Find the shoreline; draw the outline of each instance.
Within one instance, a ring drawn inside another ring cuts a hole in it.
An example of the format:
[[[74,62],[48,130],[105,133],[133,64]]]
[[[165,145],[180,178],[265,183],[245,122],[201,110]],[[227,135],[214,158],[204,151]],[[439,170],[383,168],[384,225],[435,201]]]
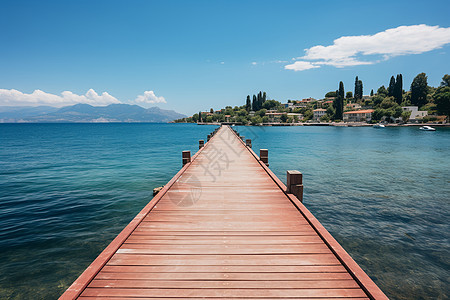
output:
[[[190,123],[192,124],[203,125],[214,125],[218,126],[223,125],[249,126],[263,127],[282,126],[323,126],[346,127],[373,127],[374,124],[356,122],[336,123],[332,122],[328,123],[266,123],[255,125],[247,124],[245,125],[241,123],[224,122],[224,123],[213,122],[211,123]],[[450,127],[450,123],[441,124],[427,123],[420,123],[416,124],[412,123],[410,124],[383,124],[387,127],[419,127],[423,126],[442,127]],[[186,122],[181,124],[190,124]]]

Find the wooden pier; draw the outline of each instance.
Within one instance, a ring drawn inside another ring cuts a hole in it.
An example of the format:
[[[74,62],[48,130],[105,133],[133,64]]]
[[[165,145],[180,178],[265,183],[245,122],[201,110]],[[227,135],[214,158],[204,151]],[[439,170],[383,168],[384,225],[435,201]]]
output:
[[[59,299],[67,299],[238,299],[388,299],[384,294],[305,207],[300,201],[302,195],[301,172],[288,172],[288,188],[270,171],[265,151],[261,151],[263,161],[254,153],[248,141],[244,141],[228,126],[223,126],[209,136],[209,142],[199,145],[200,150],[192,158],[188,152],[183,153],[183,167],[175,176],[111,243]]]

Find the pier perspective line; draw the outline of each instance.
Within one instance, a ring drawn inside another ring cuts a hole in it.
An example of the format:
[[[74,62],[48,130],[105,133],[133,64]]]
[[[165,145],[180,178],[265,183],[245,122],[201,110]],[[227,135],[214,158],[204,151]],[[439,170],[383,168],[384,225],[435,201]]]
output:
[[[268,150],[261,149],[259,157],[252,149],[251,141],[242,137],[229,126],[220,126],[208,135],[207,142],[199,141],[199,150],[192,158],[189,151],[183,151],[182,156],[183,167],[156,195],[107,247],[65,292],[59,299],[281,299],[388,299],[385,295],[302,203],[303,187],[301,173],[295,170],[287,171],[287,185],[283,183],[268,167]]]

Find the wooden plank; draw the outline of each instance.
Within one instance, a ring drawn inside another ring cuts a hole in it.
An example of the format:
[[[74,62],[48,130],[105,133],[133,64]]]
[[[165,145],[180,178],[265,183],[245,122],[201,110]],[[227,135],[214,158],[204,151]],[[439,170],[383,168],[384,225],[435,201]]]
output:
[[[333,273],[281,273],[283,272],[273,273],[255,272],[251,273],[247,272],[210,273],[192,272],[124,272],[120,270],[112,273],[104,271],[101,271],[96,277],[96,279],[113,279],[142,280],[236,280],[240,281],[259,280],[288,280],[309,281],[313,280],[318,281],[343,280],[354,280],[347,272]]]
[[[90,285],[93,288],[137,288],[154,289],[158,288],[163,289],[196,289],[200,288],[205,289],[288,289],[331,289],[335,288],[340,289],[355,289],[359,288],[358,284],[352,279],[346,280],[305,280],[301,281],[293,280],[251,280],[247,281],[243,280],[236,281],[222,280],[148,280],[142,279],[138,280],[122,279],[94,279]],[[257,275],[255,272],[254,276],[256,279]]]
[[[117,253],[109,260],[108,265],[339,265],[340,263],[333,254],[295,254],[273,255],[150,255],[128,254]]]
[[[105,265],[102,270],[102,272],[107,272],[118,273],[123,272],[127,273],[131,272],[144,273],[184,273],[188,272],[193,273],[246,273],[250,272],[263,274],[268,273],[347,273],[347,270],[341,265],[331,265],[323,266],[303,265],[299,266],[295,265],[284,265],[280,266],[264,265],[241,266],[235,265],[229,266],[207,265],[176,265],[172,266],[168,265],[152,265],[148,266],[142,265],[134,266],[112,265]]]
[[[136,299],[143,300],[175,300],[184,299],[181,297],[166,297],[162,298],[156,297],[138,297],[140,298],[132,297],[115,297],[111,299],[118,300],[138,300]],[[238,300],[241,299],[260,299],[262,298],[246,297],[245,298],[239,297],[228,298],[218,297],[210,297],[208,298],[217,300],[234,299]],[[106,297],[96,296],[90,296],[86,297],[81,297],[78,299],[85,300],[103,300],[107,299]],[[275,298],[271,297],[269,298],[265,297],[262,299],[267,300],[292,299],[300,299],[297,297],[279,297]],[[323,297],[318,298],[312,298],[318,300],[335,300],[340,298],[334,298]],[[352,297],[351,300],[369,300],[369,298],[362,298],[358,297],[356,298]],[[194,300],[204,300],[204,297],[199,298],[195,297],[190,297],[187,299]]]
[[[144,244],[123,244],[120,249],[118,249],[116,253],[129,254],[212,254],[219,255],[242,254],[293,254],[315,254],[322,253],[331,254],[330,249],[323,244],[286,245],[269,246],[267,245],[200,245],[180,245],[168,247],[165,245],[161,246]]]
[[[290,245],[315,244],[323,244],[322,240],[316,236],[273,236],[269,239],[262,239],[257,236],[164,236],[142,235],[131,235],[123,245],[140,243],[138,244],[165,245],[221,245],[225,244],[236,245]]]
[[[199,288],[195,289],[140,289],[100,288],[87,288],[82,294],[82,296],[95,296],[118,297],[178,297],[182,298],[201,297],[225,297],[229,298],[234,297],[251,297],[255,298],[276,297],[316,298],[325,297],[333,297],[337,298],[348,297],[366,297],[365,293],[360,288],[356,289],[203,289]]]

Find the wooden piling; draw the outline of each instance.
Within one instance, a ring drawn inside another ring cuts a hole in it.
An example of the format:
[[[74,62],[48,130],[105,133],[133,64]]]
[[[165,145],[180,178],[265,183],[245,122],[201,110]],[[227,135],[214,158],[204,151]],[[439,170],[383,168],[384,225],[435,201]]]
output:
[[[204,140],[199,140],[199,149],[203,148],[204,146]]]
[[[269,166],[268,159],[268,149],[260,149],[260,160],[266,164],[266,166]]]
[[[287,189],[286,193],[290,193],[297,197],[302,203],[303,201],[303,188],[302,177],[302,173],[296,170],[288,170],[287,173],[287,186],[286,184]]]
[[[251,139],[246,139],[246,146],[250,148],[252,148],[252,146]]]
[[[182,151],[182,160],[183,166],[186,165],[186,164],[191,162],[191,152],[189,151]]]

